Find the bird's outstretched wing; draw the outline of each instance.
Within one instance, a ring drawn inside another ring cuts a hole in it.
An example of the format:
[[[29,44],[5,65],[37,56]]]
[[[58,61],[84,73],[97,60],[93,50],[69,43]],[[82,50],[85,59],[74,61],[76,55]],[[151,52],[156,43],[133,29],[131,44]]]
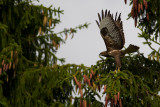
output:
[[[114,20],[113,18],[113,14],[111,15],[109,10],[108,13],[106,9],[105,13],[102,9],[102,13],[101,17],[99,13],[98,12],[99,22],[96,20],[98,26],[100,30],[101,35],[104,40],[106,47],[108,51],[116,49],[120,50],[121,49],[122,49],[125,43],[125,40],[123,30],[121,18],[121,14],[120,13],[117,19],[117,12]]]

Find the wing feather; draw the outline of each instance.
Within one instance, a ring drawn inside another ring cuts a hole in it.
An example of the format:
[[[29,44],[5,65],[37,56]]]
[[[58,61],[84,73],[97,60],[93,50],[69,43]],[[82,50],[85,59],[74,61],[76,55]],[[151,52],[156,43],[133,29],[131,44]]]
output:
[[[99,12],[98,14],[99,22],[101,22],[101,18]]]
[[[117,13],[116,11],[115,20],[116,22],[117,19]]]
[[[102,21],[104,18],[104,13],[102,9]]]
[[[123,24],[121,20],[121,13],[120,13],[118,18],[117,21],[115,19],[115,23],[119,30],[120,31],[123,44],[123,47],[125,43],[125,39],[123,29]]]
[[[107,15],[107,8],[105,12],[105,18]]]
[[[99,28],[99,26],[100,26],[98,21],[96,19],[96,22]]]
[[[113,18],[113,13],[111,16],[110,11],[109,9],[108,13],[106,9],[105,14],[102,9],[102,18],[98,12],[99,24],[97,20],[96,22],[100,29],[102,37],[104,40],[107,50],[110,49],[122,49],[124,45],[125,41],[123,30],[123,27],[121,19],[121,14],[119,14],[118,20],[117,18],[117,14],[116,12],[115,21]],[[108,30],[104,30],[105,27]]]

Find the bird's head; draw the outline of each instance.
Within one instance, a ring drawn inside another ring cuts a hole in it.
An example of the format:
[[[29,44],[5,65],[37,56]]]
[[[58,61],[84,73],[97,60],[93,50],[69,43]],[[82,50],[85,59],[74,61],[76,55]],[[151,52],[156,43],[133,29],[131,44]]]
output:
[[[99,56],[110,57],[110,56],[107,51],[104,51],[100,53]]]

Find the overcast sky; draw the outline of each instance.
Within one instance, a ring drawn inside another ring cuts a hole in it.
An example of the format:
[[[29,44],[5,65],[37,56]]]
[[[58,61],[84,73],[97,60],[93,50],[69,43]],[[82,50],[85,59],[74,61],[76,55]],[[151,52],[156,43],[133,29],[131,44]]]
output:
[[[64,9],[64,15],[61,15],[61,24],[59,24],[56,28],[56,32],[62,31],[64,28],[68,28],[77,26],[86,22],[91,23],[88,29],[84,29],[79,31],[75,35],[73,39],[69,39],[72,37],[68,37],[66,44],[61,45],[60,49],[58,51],[57,56],[61,58],[65,58],[66,59],[66,63],[83,64],[88,66],[96,64],[96,60],[97,62],[100,58],[99,57],[99,53],[106,50],[106,48],[102,38],[101,38],[99,29],[95,21],[96,20],[98,19],[97,13],[102,11],[100,10],[104,9],[105,11],[105,9],[109,10],[115,15],[116,12],[121,13],[121,18],[123,22],[123,26],[125,37],[125,47],[129,47],[129,44],[133,44],[139,46],[140,48],[140,52],[145,54],[146,56],[149,52],[150,54],[150,49],[141,43],[145,41],[142,39],[138,38],[138,32],[139,32],[138,28],[135,28],[133,19],[126,20],[131,9],[132,8],[128,5],[130,4],[125,5],[124,0],[40,0],[39,4],[43,4],[44,6],[48,6],[53,5],[53,7],[60,7],[63,11]]]

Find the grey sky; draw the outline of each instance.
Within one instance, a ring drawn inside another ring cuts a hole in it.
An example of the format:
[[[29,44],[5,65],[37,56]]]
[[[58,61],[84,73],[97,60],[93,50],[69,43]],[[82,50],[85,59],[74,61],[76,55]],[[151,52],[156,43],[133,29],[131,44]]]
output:
[[[58,51],[57,56],[62,58],[62,57],[66,58],[66,63],[84,64],[85,65],[89,66],[95,64],[100,58],[99,59],[99,54],[101,51],[105,51],[106,49],[105,45],[100,35],[99,30],[99,29],[94,21],[98,19],[97,13],[102,11],[100,10],[105,9],[103,10],[107,9],[109,10],[115,15],[116,12],[121,13],[121,17],[123,22],[123,26],[125,37],[125,47],[128,47],[129,44],[133,44],[139,46],[140,48],[140,52],[143,53],[147,54],[151,51],[148,47],[143,45],[142,43],[144,40],[137,37],[138,35],[138,29],[134,27],[134,23],[133,19],[126,20],[131,9],[131,7],[129,7],[129,4],[125,5],[123,0],[40,0],[40,4],[44,4],[42,5],[47,6],[53,5],[53,7],[59,7],[59,5],[62,10],[64,10],[64,15],[61,15],[61,21],[63,22],[56,27],[56,32],[58,32],[64,29],[64,28],[68,28],[78,26],[79,24],[83,24],[86,22],[91,23],[88,29],[84,29],[79,31],[75,35],[74,37],[71,41],[69,36],[65,44],[61,45],[60,49]]]

